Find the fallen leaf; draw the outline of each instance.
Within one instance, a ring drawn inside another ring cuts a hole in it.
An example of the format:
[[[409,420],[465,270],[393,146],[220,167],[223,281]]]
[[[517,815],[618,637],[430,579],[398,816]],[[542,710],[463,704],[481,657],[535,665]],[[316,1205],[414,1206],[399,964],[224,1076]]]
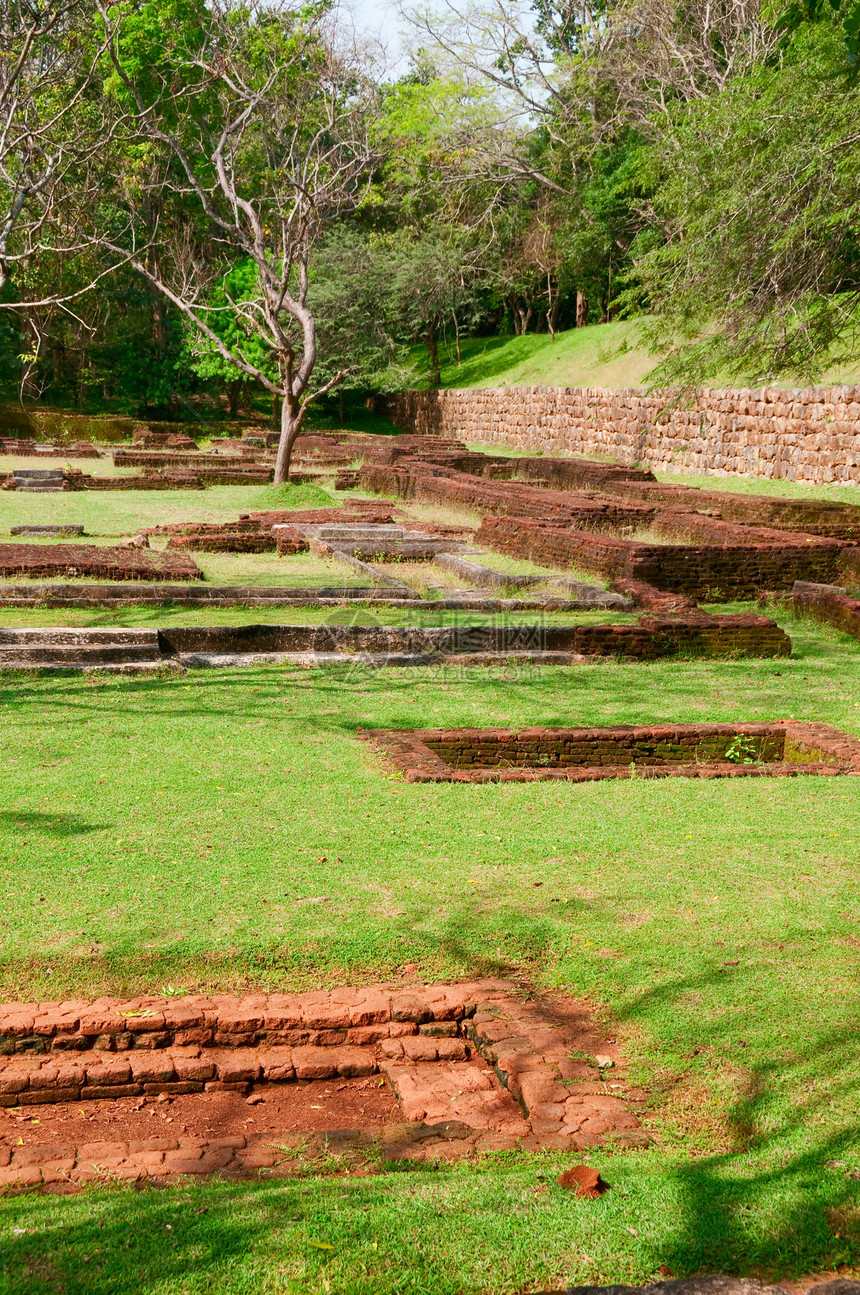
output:
[[[604,1054],[595,1054],[595,1061],[599,1069],[605,1069],[612,1068],[614,1065],[612,1058]]]
[[[557,1178],[557,1182],[560,1186],[573,1192],[577,1197],[585,1199],[596,1199],[610,1186],[600,1178],[599,1171],[588,1166],[578,1165],[570,1168]]]
[[[312,1247],[322,1250],[329,1251],[334,1251],[335,1247],[332,1245],[325,1243],[319,1243],[312,1240],[308,1242]]]
[[[632,1227],[628,1226],[627,1231],[634,1236],[638,1238],[639,1234],[638,1231]]]

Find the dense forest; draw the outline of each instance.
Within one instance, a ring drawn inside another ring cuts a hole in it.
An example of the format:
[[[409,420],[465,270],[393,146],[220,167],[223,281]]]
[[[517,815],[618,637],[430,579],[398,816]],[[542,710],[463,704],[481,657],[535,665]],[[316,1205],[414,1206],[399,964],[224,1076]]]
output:
[[[229,0],[0,0],[0,384],[27,399],[178,415],[204,392],[234,412],[266,398],[280,408],[286,455],[309,405],[340,390],[365,393],[402,385],[408,349],[426,346],[431,380],[438,380],[440,338],[562,330],[634,314],[655,354],[655,381],[704,382],[715,373],[766,379],[789,373],[813,378],[825,362],[856,355],[860,256],[858,36],[860,5],[851,0],[798,0],[771,8],[755,0],[496,0],[490,6],[444,4],[410,14],[410,68],[392,77],[380,50],[326,0],[290,4]]]

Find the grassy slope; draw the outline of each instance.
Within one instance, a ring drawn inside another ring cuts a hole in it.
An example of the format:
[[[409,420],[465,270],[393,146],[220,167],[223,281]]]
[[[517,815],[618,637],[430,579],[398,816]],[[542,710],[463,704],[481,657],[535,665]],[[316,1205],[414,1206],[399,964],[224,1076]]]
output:
[[[529,334],[521,337],[466,338],[461,344],[462,364],[457,364],[453,344],[443,345],[440,351],[443,388],[482,388],[517,385],[624,388],[641,386],[657,360],[639,342],[639,327],[636,320],[620,320],[604,325],[593,325],[560,333],[553,339],[548,335]],[[429,385],[429,370],[425,348],[418,346],[412,352],[410,369],[402,384],[408,387],[425,387]],[[828,369],[818,380],[823,383],[860,383],[860,363],[851,366]],[[773,386],[807,385],[785,379]]]

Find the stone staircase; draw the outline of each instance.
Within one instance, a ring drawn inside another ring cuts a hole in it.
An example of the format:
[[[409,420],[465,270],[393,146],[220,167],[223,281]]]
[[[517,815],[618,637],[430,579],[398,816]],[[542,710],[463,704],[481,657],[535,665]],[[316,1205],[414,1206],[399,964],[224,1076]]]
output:
[[[65,490],[65,483],[62,469],[45,469],[23,468],[13,470],[14,487],[16,491],[51,493],[61,492]]]
[[[0,670],[53,671],[96,669],[113,673],[147,673],[163,668],[166,663],[159,646],[158,630],[153,629],[1,628],[0,633]]]
[[[337,553],[346,554],[362,561],[385,560],[430,561],[439,553],[466,551],[467,546],[460,540],[409,530],[395,524],[324,524],[309,526],[291,523],[273,525],[272,532],[276,540],[293,540],[297,534],[310,541],[312,550],[328,554]]]

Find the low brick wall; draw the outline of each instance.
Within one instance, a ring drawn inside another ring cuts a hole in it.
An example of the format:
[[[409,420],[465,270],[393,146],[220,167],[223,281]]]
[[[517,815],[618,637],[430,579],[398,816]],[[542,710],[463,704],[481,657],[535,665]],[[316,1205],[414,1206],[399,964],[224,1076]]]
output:
[[[277,541],[271,533],[239,533],[227,530],[206,530],[173,536],[168,540],[167,549],[173,551],[192,550],[214,552],[257,553],[274,552],[278,549]]]
[[[607,389],[522,387],[475,390],[407,391],[387,402],[387,411],[395,423],[408,431],[554,454],[605,456],[620,463],[667,471],[818,482],[860,482],[860,386],[795,389],[701,390],[689,406],[672,408],[670,394]]]
[[[177,452],[116,449],[112,455],[115,467],[139,467],[160,470],[172,468],[192,472],[202,481],[212,484],[225,484],[266,483],[271,480],[273,469],[269,464],[249,462],[245,456]]]
[[[115,466],[131,466],[156,468],[175,467],[194,471],[214,466],[225,468],[241,468],[248,465],[246,457],[239,455],[228,455],[211,453],[117,448],[113,452],[112,457]]]
[[[435,468],[410,459],[407,466],[385,466],[373,462],[363,465],[359,474],[361,487],[371,492],[459,507],[465,510],[539,519],[553,518],[560,522],[593,526],[631,524],[648,521],[656,511],[653,506],[609,499],[597,500],[590,497],[507,479],[497,481],[456,470]]]
[[[636,624],[553,626],[540,625],[456,626],[438,628],[367,626],[279,626],[275,625],[167,627],[159,631],[159,645],[164,656],[209,653],[337,652],[386,654],[409,653],[419,655],[466,658],[492,654],[556,652],[582,656],[619,656],[645,661],[673,655],[774,657],[791,654],[790,639],[771,618],[756,615],[714,616],[700,612],[681,617],[642,616]]]
[[[203,483],[195,473],[176,470],[169,470],[162,474],[146,471],[140,476],[109,477],[86,474],[78,470],[66,470],[63,475],[67,486],[73,490],[104,491],[133,490],[167,490],[186,489],[201,490],[205,488]]]
[[[792,590],[792,604],[795,614],[829,624],[860,640],[860,599],[851,596],[845,588],[835,586],[797,581]]]
[[[8,438],[0,438],[0,454],[42,458],[61,457],[65,459],[74,458],[100,458],[102,453],[90,442],[46,443]],[[50,450],[42,448],[37,452],[36,445],[51,444]]]
[[[705,777],[827,775],[860,773],[860,740],[823,724],[780,721],[771,723],[634,726],[583,728],[472,729],[376,730],[360,734],[382,751],[410,782],[474,782],[558,779],[581,782],[633,776],[651,777],[666,776]]]
[[[710,544],[639,543],[590,530],[567,529],[555,524],[543,525],[528,517],[485,517],[476,535],[476,541],[498,551],[550,567],[580,566],[611,579],[630,579],[706,601],[754,598],[760,591],[788,589],[796,579],[831,582],[843,570],[841,542],[824,537],[800,537],[787,533],[767,541],[749,539],[742,529],[735,530],[735,541],[730,543],[728,527]],[[715,529],[711,519],[695,519],[689,514],[689,528]],[[677,530],[685,530],[684,521],[676,520]]]
[[[718,513],[722,521],[751,526],[771,526],[782,530],[833,537],[855,542],[860,538],[860,506],[819,499],[797,499],[709,490],[672,483],[644,482],[622,480],[612,482],[603,489],[622,498],[656,505],[660,504]]]
[[[55,578],[61,576],[116,580],[180,580],[203,579],[202,573],[190,557],[155,553],[123,546],[107,547],[58,543],[53,545],[0,544],[0,577],[22,576]]]
[[[345,988],[301,994],[190,995],[170,1000],[147,997],[128,1000],[0,1004],[0,1107],[39,1108],[39,1131],[10,1119],[0,1131],[0,1187],[214,1172],[260,1171],[297,1158],[288,1152],[312,1141],[310,1134],[265,1136],[268,1102],[259,1107],[254,1134],[187,1138],[178,1119],[174,1137],[153,1137],[151,1124],[137,1140],[122,1121],[130,1100],[160,1096],[200,1103],[208,1123],[213,1109],[209,1095],[243,1094],[260,1085],[271,1095],[276,1085],[380,1075],[400,1103],[399,1123],[352,1130],[337,1127],[312,1140],[323,1149],[375,1148],[377,1160],[454,1160],[477,1152],[554,1149],[577,1153],[603,1143],[641,1147],[653,1141],[628,1107],[645,1095],[627,1085],[620,1049],[597,1024],[592,1006],[556,996],[549,1002],[505,981],[486,980],[455,984]],[[111,1141],[76,1143],[68,1125],[47,1108],[80,1101],[119,1103]],[[608,1056],[616,1082],[609,1093],[597,1067]]]

